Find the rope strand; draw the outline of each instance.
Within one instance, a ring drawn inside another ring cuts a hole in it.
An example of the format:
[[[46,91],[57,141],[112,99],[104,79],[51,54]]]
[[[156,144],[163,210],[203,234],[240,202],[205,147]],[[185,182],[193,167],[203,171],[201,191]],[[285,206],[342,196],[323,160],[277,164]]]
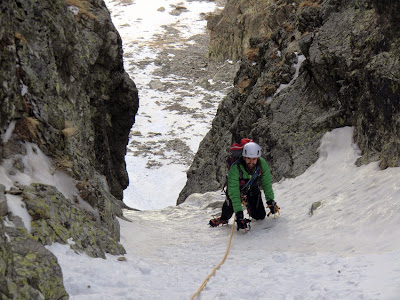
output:
[[[199,289],[196,292],[191,298],[191,300],[193,300],[204,288],[208,281],[215,273],[224,263],[226,259],[229,252],[230,247],[233,235],[235,224],[235,220],[236,216],[234,214],[234,221],[233,219],[232,229],[230,235],[229,242],[224,256],[222,260],[213,270],[207,277],[203,282]]]

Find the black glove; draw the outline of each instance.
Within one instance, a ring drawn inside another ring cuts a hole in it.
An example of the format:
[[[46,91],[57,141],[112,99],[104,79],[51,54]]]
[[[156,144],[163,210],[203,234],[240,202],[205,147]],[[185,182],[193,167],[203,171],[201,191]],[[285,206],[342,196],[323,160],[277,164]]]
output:
[[[268,215],[277,213],[277,212],[279,208],[277,205],[277,203],[273,200],[269,200],[268,199],[267,204],[270,210],[270,213]]]
[[[244,219],[243,211],[240,211],[236,213],[237,230],[242,229],[247,229],[247,225],[248,221],[247,219]]]

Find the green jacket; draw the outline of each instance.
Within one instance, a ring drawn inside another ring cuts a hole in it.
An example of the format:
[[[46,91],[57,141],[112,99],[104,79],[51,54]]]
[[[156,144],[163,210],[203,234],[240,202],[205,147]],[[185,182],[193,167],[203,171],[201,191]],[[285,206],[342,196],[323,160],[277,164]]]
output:
[[[251,179],[252,175],[247,172],[244,165],[241,163],[243,159],[240,159],[238,163],[234,164],[230,169],[228,173],[228,193],[229,197],[232,201],[233,208],[235,213],[242,210],[241,198],[240,191],[240,178],[239,167],[242,171],[242,178],[245,180]],[[261,184],[266,200],[274,200],[274,195],[272,187],[272,178],[269,166],[265,160],[261,156],[258,160],[257,165],[261,165],[262,170],[261,177]]]

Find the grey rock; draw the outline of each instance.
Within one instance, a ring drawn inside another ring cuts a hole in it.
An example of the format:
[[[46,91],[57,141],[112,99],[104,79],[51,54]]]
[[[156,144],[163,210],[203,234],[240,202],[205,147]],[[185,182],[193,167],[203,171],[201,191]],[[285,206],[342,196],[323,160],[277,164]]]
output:
[[[26,154],[25,143],[32,142],[53,160],[54,170],[63,170],[76,180],[81,197],[92,210],[73,204],[74,199],[67,199],[52,187],[42,186],[25,187],[16,183],[9,193],[21,194],[32,217],[32,236],[27,234],[18,216],[9,216],[18,230],[12,231],[7,226],[7,233],[11,240],[1,247],[0,256],[6,263],[0,263],[0,298],[44,299],[67,299],[57,261],[48,251],[43,251],[43,245],[57,241],[64,243],[69,236],[76,240],[75,249],[96,257],[104,257],[105,253],[123,254],[125,250],[119,243],[119,225],[116,216],[122,217],[122,195],[129,182],[124,159],[130,131],[138,108],[138,93],[135,85],[123,68],[121,38],[111,21],[110,14],[103,1],[88,0],[86,10],[78,8],[73,13],[64,0],[48,0],[15,2],[6,0],[0,3],[0,85],[0,138],[5,143],[0,144],[0,158],[11,160],[10,174],[16,174],[24,170],[22,156]],[[24,266],[6,272],[16,275],[4,284],[3,280],[5,273],[1,266],[9,265],[13,257],[17,257]],[[34,274],[26,281],[23,268]],[[25,252],[29,252],[27,259],[18,257]],[[16,124],[13,132],[9,134],[10,124]],[[0,215],[4,215],[4,201],[2,207]],[[79,228],[83,228],[84,232],[78,234]],[[46,271],[50,264],[53,271]],[[4,192],[0,192],[0,197],[4,197]],[[8,140],[4,140],[7,131]]]
[[[167,90],[166,89],[166,86],[159,80],[151,80],[149,83],[149,87],[152,89],[163,91]]]
[[[22,224],[20,226],[10,227],[4,226],[4,218],[0,217],[0,252],[0,295],[2,299],[69,299],[68,295],[63,285],[63,281],[62,272],[55,256],[40,243],[34,240],[26,231]]]
[[[99,216],[93,211],[83,209],[76,204],[65,198],[55,187],[41,184],[33,184],[29,187],[25,186],[22,197],[29,213],[32,217],[31,226],[31,234],[35,240],[42,242],[44,244],[52,244],[56,242],[64,244],[67,244],[69,239],[73,238],[74,244],[70,247],[79,252],[86,252],[89,256],[105,258],[105,253],[110,253],[114,255],[126,254],[124,248],[118,243],[119,239],[119,223],[105,215]],[[113,232],[107,228],[116,228]],[[102,224],[102,223],[110,222],[110,224]]]
[[[310,211],[310,215],[311,217],[314,213],[314,211],[318,209],[322,204],[322,202],[318,201],[316,202],[314,202],[311,206]]]
[[[209,78],[202,78],[198,80],[197,83],[200,86],[205,89],[210,89],[211,85],[208,79]]]
[[[6,200],[5,191],[5,186],[1,184],[0,185],[0,217],[7,215],[8,211],[7,198]]]
[[[169,13],[174,16],[178,16],[183,12],[184,12],[188,11],[186,7],[182,6],[177,6]]]
[[[210,55],[216,59],[241,57],[242,62],[234,80],[234,88],[221,103],[210,130],[202,141],[187,175],[188,180],[177,200],[177,204],[183,203],[190,193],[202,193],[219,189],[224,183],[226,170],[225,161],[229,145],[245,137],[253,139],[261,145],[264,155],[270,166],[274,181],[300,175],[317,160],[320,139],[327,131],[344,126],[354,126],[354,139],[363,153],[357,164],[366,163],[379,159],[381,168],[400,166],[400,122],[399,88],[400,76],[399,47],[395,47],[400,39],[399,22],[400,4],[392,1],[371,1],[363,0],[356,3],[325,1],[312,7],[296,6],[290,9],[284,5],[261,0],[255,2],[278,14],[276,18],[264,18],[265,28],[271,29],[267,36],[246,27],[253,22],[249,19],[244,24],[239,22],[239,17],[250,8],[240,1],[229,1],[221,15],[210,18],[208,27],[211,31]],[[301,66],[298,78],[288,87],[274,95],[277,88],[289,79],[284,66],[295,51],[307,57]],[[247,46],[245,42],[235,42],[235,37],[245,37],[252,35],[247,55],[240,55]],[[258,19],[257,11],[248,18]],[[226,37],[228,42],[221,42]],[[226,33],[232,37],[227,39]],[[280,22],[277,27],[277,17]]]

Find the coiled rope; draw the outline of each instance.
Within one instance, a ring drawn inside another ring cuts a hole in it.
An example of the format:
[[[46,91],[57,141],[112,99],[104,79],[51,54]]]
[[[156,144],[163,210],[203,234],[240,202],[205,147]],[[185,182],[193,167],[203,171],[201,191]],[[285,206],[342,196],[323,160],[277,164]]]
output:
[[[200,287],[196,292],[191,298],[191,300],[193,300],[204,288],[208,281],[215,273],[224,263],[226,259],[229,252],[230,247],[233,235],[235,224],[235,220],[236,216],[234,214],[234,221],[233,219],[232,229],[230,235],[229,242],[224,256],[222,260],[213,270],[207,277],[204,281]]]

